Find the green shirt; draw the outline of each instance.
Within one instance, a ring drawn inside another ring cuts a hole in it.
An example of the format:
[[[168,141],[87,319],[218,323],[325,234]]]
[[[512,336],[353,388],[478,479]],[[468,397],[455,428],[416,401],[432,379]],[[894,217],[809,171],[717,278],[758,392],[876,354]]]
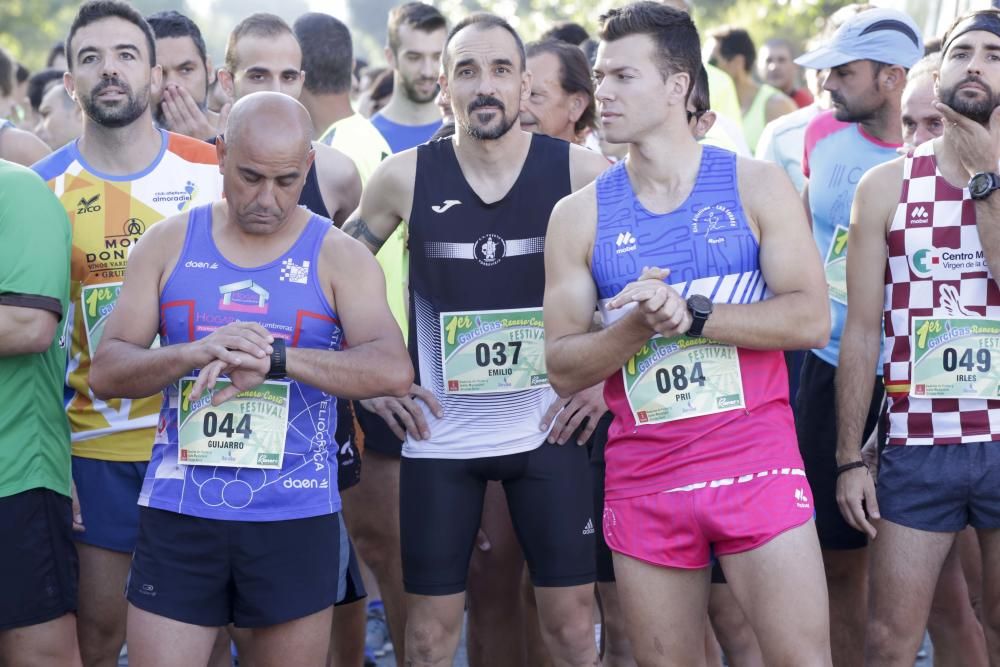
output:
[[[71,471],[69,428],[63,405],[63,391],[67,359],[62,324],[67,320],[71,247],[70,225],[64,208],[42,179],[31,170],[0,159],[0,305],[0,317],[5,306],[30,307],[57,313],[60,318],[57,334],[45,353],[5,356],[0,353],[0,497],[6,497],[28,490],[41,487],[69,496]]]

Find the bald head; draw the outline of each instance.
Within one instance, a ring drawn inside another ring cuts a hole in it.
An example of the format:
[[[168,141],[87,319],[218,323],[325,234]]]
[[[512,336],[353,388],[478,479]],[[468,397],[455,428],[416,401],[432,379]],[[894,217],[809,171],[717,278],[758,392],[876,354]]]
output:
[[[311,146],[312,122],[308,112],[304,106],[295,99],[284,94],[275,92],[256,92],[239,99],[234,105],[228,118],[225,134],[225,139],[230,148],[241,146],[246,139],[258,146],[263,143],[280,142],[286,149],[294,145],[299,146],[302,154],[308,152]],[[274,128],[281,128],[282,132],[274,132]]]

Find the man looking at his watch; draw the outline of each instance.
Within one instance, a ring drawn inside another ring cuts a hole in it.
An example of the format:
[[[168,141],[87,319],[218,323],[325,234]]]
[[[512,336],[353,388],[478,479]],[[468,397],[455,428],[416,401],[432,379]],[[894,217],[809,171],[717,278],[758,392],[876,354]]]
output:
[[[381,271],[370,253],[324,218],[296,205],[314,157],[309,114],[293,97],[258,91],[236,102],[217,146],[225,199],[170,218],[150,229],[135,248],[117,306],[107,324],[90,373],[90,387],[99,398],[145,396],[164,390],[152,457],[140,495],[139,536],[127,585],[129,656],[145,665],[206,664],[219,626],[250,627],[252,655],[263,664],[322,664],[327,660],[333,604],[344,595],[348,545],[342,522],[334,439],[338,400],[405,395],[412,382],[412,367],[387,305]],[[161,345],[149,349],[158,332]]]
[[[958,532],[971,524],[977,531],[982,551],[983,582],[983,623],[992,664],[1000,663],[1000,497],[1000,357],[1000,294],[995,277],[1000,274],[1000,177],[996,174],[1000,153],[1000,10],[975,11],[956,20],[943,39],[942,62],[936,77],[937,108],[946,123],[943,135],[914,149],[913,153],[871,169],[860,181],[853,206],[847,258],[848,307],[838,373],[837,501],[847,522],[872,536],[870,600],[865,653],[867,665],[912,664],[922,640],[939,572]],[[880,459],[878,495],[856,449],[869,404],[871,371],[877,365],[883,326],[886,346],[882,357],[887,397],[888,441]]]

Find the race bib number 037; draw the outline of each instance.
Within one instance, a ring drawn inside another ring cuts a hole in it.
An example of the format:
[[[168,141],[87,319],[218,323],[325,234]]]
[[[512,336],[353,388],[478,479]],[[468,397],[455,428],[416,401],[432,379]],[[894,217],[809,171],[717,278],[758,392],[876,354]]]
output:
[[[636,424],[655,424],[742,408],[745,404],[738,353],[736,347],[704,338],[692,338],[682,335],[670,338],[654,337],[627,362],[622,371],[625,390]]]
[[[217,407],[211,405],[211,394],[229,385],[229,380],[218,380],[213,389],[192,402],[190,394],[196,378],[187,376],[179,381],[178,430],[178,463],[182,465],[203,465],[268,469],[281,469],[285,445],[289,410],[289,384],[285,382],[266,382],[252,389],[240,393]]]
[[[544,328],[541,309],[525,309],[442,313],[440,317],[442,362],[445,392],[451,394],[506,393],[549,386],[544,353]]]
[[[924,318],[914,317],[912,321],[911,360],[911,396],[925,398],[965,398],[1000,399],[1000,375],[993,361],[993,352],[1000,352],[1000,321],[974,318]]]

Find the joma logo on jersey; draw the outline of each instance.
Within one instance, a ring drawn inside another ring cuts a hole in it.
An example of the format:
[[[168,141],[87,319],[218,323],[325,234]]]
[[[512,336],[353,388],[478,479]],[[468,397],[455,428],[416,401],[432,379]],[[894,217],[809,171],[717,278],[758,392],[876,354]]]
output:
[[[102,209],[101,205],[98,203],[100,199],[100,195],[99,193],[90,198],[82,197],[77,205],[77,215],[81,215],[88,213],[100,212]]]

